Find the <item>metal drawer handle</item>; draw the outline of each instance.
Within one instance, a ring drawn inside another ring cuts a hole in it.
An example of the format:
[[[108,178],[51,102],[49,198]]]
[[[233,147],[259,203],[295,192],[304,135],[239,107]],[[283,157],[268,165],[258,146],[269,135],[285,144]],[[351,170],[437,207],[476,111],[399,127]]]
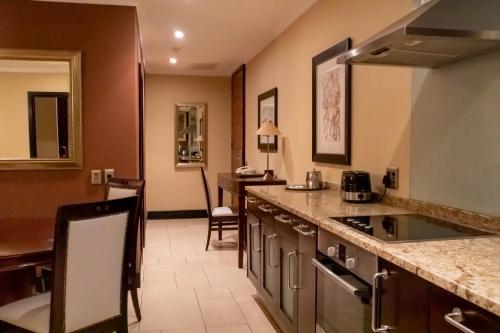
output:
[[[389,330],[393,329],[393,327],[384,324],[380,324],[380,327],[377,327],[377,322],[379,315],[379,302],[378,301],[380,289],[379,283],[380,279],[387,279],[389,275],[388,271],[384,268],[381,273],[377,273],[373,276],[372,299],[372,305],[371,328],[373,332],[380,332],[385,333]]]
[[[445,321],[447,322],[462,332],[467,333],[474,333],[476,332],[472,330],[460,323],[464,320],[463,315],[463,313],[460,308],[454,307],[456,308],[453,308],[451,313],[445,314],[444,317]]]
[[[271,213],[275,210],[269,205],[259,205],[258,208],[260,210],[267,213]]]
[[[288,215],[284,214],[274,215],[274,219],[282,223],[291,224],[293,223],[293,218]],[[289,217],[289,219],[284,218],[286,217]]]
[[[271,210],[270,206],[268,205],[260,205],[259,204],[258,209],[264,212],[270,212]]]
[[[292,256],[296,256],[298,258],[299,253],[296,251],[288,253],[288,288],[292,290],[296,290],[300,288],[299,284],[295,284],[295,280],[293,284],[290,282],[292,281],[291,260]],[[298,264],[297,266],[297,273],[298,271]]]
[[[269,251],[268,252],[268,262],[270,267],[278,267],[278,264],[276,263],[272,263],[271,258],[275,258],[274,251],[272,256],[271,254],[272,246],[271,244],[271,241],[277,237],[277,234],[275,234],[267,236],[268,244],[269,244],[268,247]]]
[[[256,239],[254,229],[255,227],[259,227],[259,223],[256,223],[251,225],[251,232],[253,236],[253,241],[251,245],[254,252],[261,252],[261,248],[259,247],[255,248],[255,240],[258,239],[259,239],[259,245],[260,243],[260,237],[257,237]]]
[[[295,226],[292,228],[300,234],[304,236],[314,237],[315,233],[316,235],[316,230],[304,231],[303,228],[307,228],[307,225],[302,224],[299,226]]]
[[[261,201],[256,198],[247,197],[247,202],[250,203],[255,204],[253,203],[258,203]]]
[[[358,288],[352,285],[341,277],[330,270],[315,258],[311,258],[311,263],[321,272],[325,274],[328,278],[337,283],[345,290],[351,294],[360,297],[369,297],[369,288]]]

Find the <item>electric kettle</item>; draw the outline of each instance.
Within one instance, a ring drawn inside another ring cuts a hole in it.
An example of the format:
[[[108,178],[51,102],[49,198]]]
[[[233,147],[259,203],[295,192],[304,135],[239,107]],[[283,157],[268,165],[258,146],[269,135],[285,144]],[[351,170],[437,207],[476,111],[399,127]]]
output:
[[[323,184],[322,181],[322,176],[321,171],[320,171],[313,169],[313,171],[308,171],[306,175],[306,187],[310,189],[321,189]]]

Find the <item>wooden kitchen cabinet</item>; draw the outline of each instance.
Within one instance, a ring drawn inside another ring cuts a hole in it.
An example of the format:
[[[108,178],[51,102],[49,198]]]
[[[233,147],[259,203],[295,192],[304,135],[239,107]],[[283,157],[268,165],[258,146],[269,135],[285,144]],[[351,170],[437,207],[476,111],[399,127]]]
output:
[[[500,332],[500,321],[499,317],[435,285],[431,285],[430,290],[430,312],[429,333],[461,333],[463,331],[455,327],[444,319],[445,315],[453,312],[454,307],[462,312],[461,324],[476,333],[496,333]]]
[[[247,272],[248,277],[254,286],[258,288],[260,284],[261,272],[261,241],[260,243],[261,235],[261,223],[258,217],[251,213],[248,213],[247,216],[247,256],[247,263],[248,267]]]
[[[248,264],[247,275],[256,288],[258,293],[266,308],[281,329],[287,333],[315,333],[315,285],[316,279],[315,270],[310,261],[316,255],[317,228],[316,226],[264,201],[257,198],[248,199],[247,214],[247,246]],[[282,216],[281,222],[274,217]],[[298,232],[294,227],[298,228]]]
[[[279,240],[279,280],[277,291],[280,296],[276,299],[277,303],[277,320],[286,332],[297,332],[297,319],[298,295],[299,283],[298,279],[299,263],[298,246],[297,241],[293,242],[282,235]]]
[[[427,281],[409,272],[402,268],[382,259],[379,259],[379,271],[386,269],[389,273],[388,279],[382,280],[381,286],[381,290],[379,302],[380,318],[380,323],[394,328],[389,332],[414,333],[423,333],[427,332],[428,322],[429,284]]]
[[[388,332],[417,333],[460,333],[464,332],[487,333],[500,333],[500,318],[454,294],[443,289],[383,259],[379,259],[379,271],[386,269],[389,273],[389,278],[382,280],[380,300],[379,298],[380,323],[394,328]],[[445,315],[451,313],[455,307],[460,310],[464,316],[457,319],[460,323],[471,331],[462,330],[454,326],[445,320]]]
[[[262,234],[261,238],[262,248],[262,266],[261,297],[265,304],[272,308],[276,307],[277,299],[279,296],[279,291],[277,287],[279,282],[278,278],[279,270],[279,259],[277,254],[278,248],[279,237],[274,228],[269,225],[269,224],[262,221]]]

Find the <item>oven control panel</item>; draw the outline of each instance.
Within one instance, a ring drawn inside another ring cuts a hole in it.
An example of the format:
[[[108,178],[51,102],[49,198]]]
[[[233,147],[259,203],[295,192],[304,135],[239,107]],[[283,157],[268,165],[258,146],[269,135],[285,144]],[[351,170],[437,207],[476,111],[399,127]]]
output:
[[[318,246],[317,250],[324,255],[329,257],[342,266],[361,278],[366,281],[370,281],[375,273],[377,273],[377,256],[368,251],[363,249],[358,246],[323,229],[319,228],[318,235]]]

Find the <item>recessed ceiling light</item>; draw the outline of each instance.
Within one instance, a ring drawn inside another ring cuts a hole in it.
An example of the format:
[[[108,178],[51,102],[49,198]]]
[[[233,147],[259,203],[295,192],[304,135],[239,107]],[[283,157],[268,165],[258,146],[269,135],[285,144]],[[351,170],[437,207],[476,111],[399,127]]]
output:
[[[171,57],[170,56],[169,61],[171,64],[176,64],[177,62],[177,58],[173,57]]]
[[[180,30],[175,30],[174,35],[174,36],[176,39],[180,39],[184,38],[184,33]]]

